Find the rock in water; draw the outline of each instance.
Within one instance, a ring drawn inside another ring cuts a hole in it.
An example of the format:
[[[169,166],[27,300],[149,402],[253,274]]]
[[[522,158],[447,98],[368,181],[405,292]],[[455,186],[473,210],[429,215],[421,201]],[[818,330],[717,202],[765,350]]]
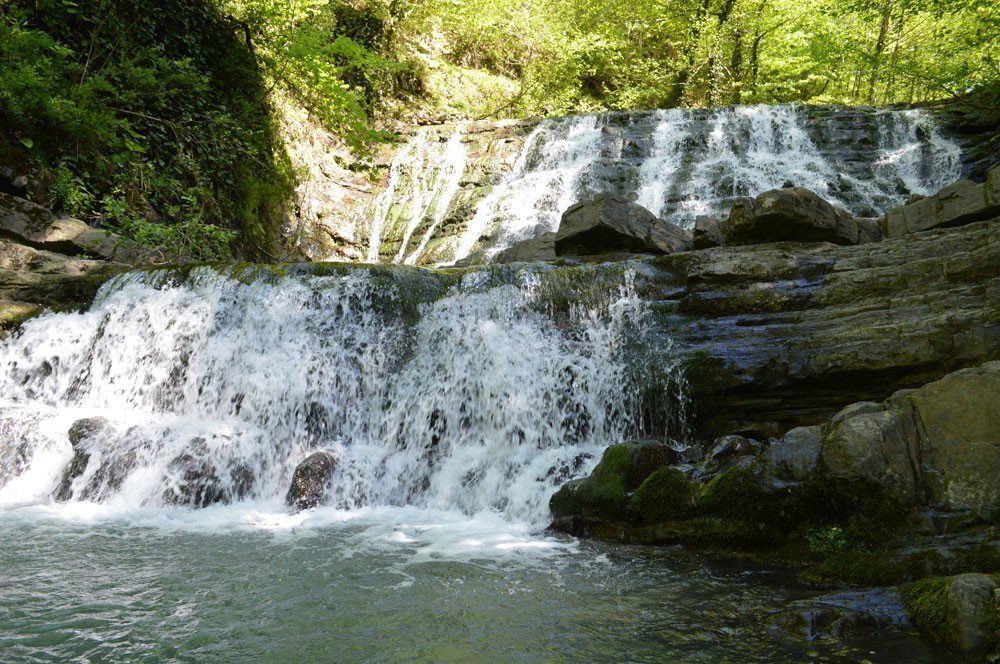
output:
[[[974,661],[986,661],[986,657],[997,648],[1000,622],[995,596],[1000,583],[990,575],[978,573],[967,573],[951,577],[925,579],[913,584],[904,590],[905,605],[910,618],[920,627],[954,651]]]
[[[299,464],[294,471],[291,485],[285,500],[287,505],[300,509],[307,509],[317,506],[325,496],[327,485],[336,467],[337,459],[331,452],[320,451],[312,454]]]
[[[55,493],[56,500],[69,500],[73,493],[72,487],[74,480],[84,474],[90,462],[89,442],[110,433],[110,422],[104,417],[92,417],[78,420],[71,426],[68,432],[68,437],[73,450],[73,457],[61,480],[60,484]]]
[[[614,252],[660,253],[666,254],[689,250],[692,246],[691,233],[658,218],[643,207],[612,194],[603,194],[587,202],[581,202],[569,208],[563,215],[555,240],[555,252],[556,256],[573,255],[591,255]]]

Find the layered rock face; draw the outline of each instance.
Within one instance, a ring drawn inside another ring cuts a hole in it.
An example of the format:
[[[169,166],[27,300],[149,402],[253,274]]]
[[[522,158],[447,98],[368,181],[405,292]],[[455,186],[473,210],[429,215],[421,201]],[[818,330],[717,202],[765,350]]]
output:
[[[904,202],[910,194],[929,194],[959,177],[963,167],[961,150],[936,129],[932,112],[920,110],[877,110],[860,108],[779,106],[614,113],[531,122],[477,123],[422,128],[411,131],[409,143],[387,151],[380,162],[381,182],[377,186],[356,177],[340,185],[341,201],[324,212],[325,247],[302,245],[306,257],[406,263],[421,265],[488,262],[514,243],[557,231],[563,213],[573,205],[601,194],[612,194],[644,207],[657,217],[690,230],[698,216],[726,215],[734,200],[788,184],[812,190],[824,200],[861,217],[874,217]]]

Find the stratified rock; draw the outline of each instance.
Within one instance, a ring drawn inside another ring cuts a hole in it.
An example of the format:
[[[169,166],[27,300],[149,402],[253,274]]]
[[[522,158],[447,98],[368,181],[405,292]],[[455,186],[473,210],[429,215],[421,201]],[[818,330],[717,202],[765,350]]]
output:
[[[37,248],[74,256],[83,255],[116,262],[135,264],[156,262],[160,257],[151,252],[141,249],[133,242],[108,231],[93,228],[84,222],[74,218],[56,218],[51,211],[32,202],[0,192],[0,234]]]
[[[691,249],[691,240],[689,232],[657,218],[649,211],[614,194],[603,194],[590,201],[579,203],[569,208],[563,215],[555,240],[555,252],[557,256],[570,255],[591,255],[613,252],[672,253]]]
[[[1000,200],[998,166],[988,172],[986,184],[978,184],[969,180],[961,180],[945,187],[933,196],[925,198],[887,212],[882,222],[884,234],[888,237],[895,237],[939,227],[950,227],[978,222],[1000,216]]]
[[[921,628],[956,653],[974,660],[985,661],[987,655],[995,652],[1000,626],[995,594],[1000,584],[993,576],[979,573],[968,573],[950,577],[924,579],[904,589],[904,598],[908,616]]]
[[[723,222],[719,218],[704,216],[698,216],[695,221],[693,233],[693,248],[697,250],[702,249],[720,246],[724,245],[724,238],[721,226]]]
[[[800,186],[767,191],[756,198],[752,206],[742,202],[735,204],[729,218],[722,228],[726,245],[740,245],[782,241],[817,242],[831,242],[837,244],[858,244],[862,239],[858,223],[850,213],[827,202],[811,191]]]
[[[318,506],[325,496],[328,483],[336,467],[337,459],[332,453],[324,451],[318,451],[309,456],[297,466],[293,474],[291,485],[285,499],[287,505],[300,509],[307,509]]]
[[[555,242],[556,234],[549,232],[530,239],[518,242],[497,254],[493,259],[494,263],[505,263],[535,261],[544,261],[555,260],[556,256],[555,249]]]

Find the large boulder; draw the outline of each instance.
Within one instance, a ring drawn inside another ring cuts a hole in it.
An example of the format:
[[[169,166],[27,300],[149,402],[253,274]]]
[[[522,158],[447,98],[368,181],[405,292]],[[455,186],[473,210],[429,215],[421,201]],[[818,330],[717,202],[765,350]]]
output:
[[[591,200],[574,205],[564,213],[554,241],[556,255],[590,255],[613,252],[628,252],[668,254],[687,250],[693,247],[690,232],[657,218],[646,209],[613,194],[603,194]]]
[[[923,198],[887,212],[881,223],[885,236],[894,237],[941,227],[958,226],[1000,217],[1000,165],[994,167],[987,173],[987,183],[981,184],[968,180],[961,180],[945,187],[933,196]]]
[[[723,221],[715,217],[703,216],[698,216],[695,221],[693,233],[693,247],[695,250],[721,246],[724,244],[724,237],[722,231],[722,227]]]
[[[328,484],[337,465],[337,457],[332,453],[325,451],[319,451],[310,455],[297,466],[293,474],[291,485],[285,499],[286,504],[301,510],[315,507],[321,503],[326,496]]]
[[[768,447],[763,457],[762,474],[771,487],[779,488],[791,484],[803,482],[813,475],[819,460],[823,439],[821,426],[796,427],[789,431],[780,439],[773,441]]]
[[[723,226],[726,245],[742,245],[782,241],[825,242],[848,245],[869,241],[871,229],[868,225],[864,234],[855,218],[848,212],[827,202],[810,190],[799,187],[788,187],[764,192],[750,204],[741,199],[736,201],[729,217]]]
[[[114,433],[109,421],[102,417],[90,417],[75,421],[71,426],[67,435],[73,451],[70,463],[64,472],[59,485],[56,490],[55,495],[56,500],[68,500],[74,495],[74,484],[76,480],[84,475],[90,464],[93,445],[98,444]],[[90,487],[82,487],[82,494],[90,493]]]
[[[917,439],[921,472],[930,497],[935,505],[948,509],[973,509],[991,520],[1000,519],[1000,360],[977,367],[958,371],[918,389],[893,396],[887,404],[913,423],[910,435]]]

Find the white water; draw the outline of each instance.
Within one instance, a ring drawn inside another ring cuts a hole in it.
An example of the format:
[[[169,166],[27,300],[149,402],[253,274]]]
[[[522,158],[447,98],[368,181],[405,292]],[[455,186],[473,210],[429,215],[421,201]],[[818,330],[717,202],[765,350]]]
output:
[[[637,113],[578,116],[542,121],[526,139],[516,163],[476,207],[450,256],[434,256],[439,265],[463,259],[479,251],[486,260],[515,242],[558,229],[562,213],[573,204],[601,192],[613,192],[637,202],[659,216],[690,229],[698,215],[725,216],[735,197],[756,195],[789,182],[811,189],[826,199],[861,216],[877,215],[904,202],[910,194],[930,194],[960,177],[960,147],[939,132],[932,117],[921,110],[844,111],[822,109],[821,118],[811,120],[808,106],[733,106],[710,110],[669,110]],[[466,155],[447,150],[428,155],[420,143],[422,134],[392,162],[390,188],[378,201],[369,260],[374,260],[382,237],[389,231],[385,219],[388,209],[405,207],[409,196],[436,201],[434,219],[418,248],[405,259],[416,261],[440,226],[439,220],[455,209],[459,164],[466,164]],[[417,173],[426,168],[425,178],[414,177],[416,194],[399,184],[400,173]],[[404,249],[410,242],[411,228],[402,233]]]
[[[371,209],[365,212],[371,216],[367,262],[379,262],[383,236],[391,229],[402,229],[401,244],[390,262],[415,264],[443,219],[459,189],[460,180],[466,166],[466,150],[462,140],[464,128],[460,125],[443,145],[430,139],[427,130],[421,130],[391,162],[387,188],[376,198]],[[413,236],[421,225],[427,225],[427,229],[417,247],[408,254]]]
[[[67,518],[99,520],[135,512],[139,520],[163,521],[161,506],[197,503],[192,491],[204,480],[184,473],[198,467],[222,501],[235,507],[210,507],[203,518],[210,524],[229,519],[277,529],[358,517],[356,511],[419,508],[429,517],[412,518],[415,526],[392,527],[386,537],[415,537],[431,528],[501,548],[530,545],[518,532],[536,530],[548,521],[547,498],[565,480],[588,473],[606,446],[635,434],[636,383],[630,378],[623,345],[643,328],[644,309],[631,290],[629,277],[611,285],[607,306],[577,307],[559,324],[538,298],[539,275],[524,271],[515,285],[487,286],[489,274],[472,274],[440,300],[422,305],[418,321],[405,315],[397,287],[361,269],[342,276],[295,276],[245,282],[202,268],[176,282],[165,273],[127,275],[106,286],[89,312],[49,314],[26,323],[21,336],[0,344],[0,508],[65,513]],[[313,516],[292,516],[282,506],[294,466],[315,449],[328,449],[338,456],[331,505]],[[55,507],[54,499],[73,456],[67,433],[83,417],[105,417],[108,424],[85,441],[87,468],[69,486],[69,502]],[[478,535],[460,534],[473,516]],[[498,535],[498,519],[510,528]]]

